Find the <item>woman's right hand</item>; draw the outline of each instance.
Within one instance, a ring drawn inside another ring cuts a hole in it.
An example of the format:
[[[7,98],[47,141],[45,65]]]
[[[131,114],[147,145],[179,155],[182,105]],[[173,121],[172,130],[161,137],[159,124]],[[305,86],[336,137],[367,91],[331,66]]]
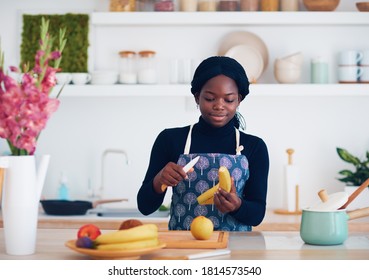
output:
[[[183,171],[183,167],[173,162],[170,162],[155,176],[154,181],[154,188],[157,193],[161,193],[165,192],[161,188],[162,185],[172,186],[176,186],[179,182],[186,178],[187,178],[187,174]]]

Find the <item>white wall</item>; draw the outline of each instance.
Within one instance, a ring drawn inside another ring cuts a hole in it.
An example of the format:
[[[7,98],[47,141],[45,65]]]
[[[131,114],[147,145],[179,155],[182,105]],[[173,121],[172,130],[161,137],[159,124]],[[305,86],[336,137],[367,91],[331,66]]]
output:
[[[61,106],[50,120],[39,141],[38,154],[50,153],[52,157],[43,195],[49,199],[56,196],[60,171],[64,171],[68,177],[72,198],[86,198],[88,186],[99,187],[101,178],[101,154],[105,148],[122,148],[128,153],[130,165],[125,165],[123,158],[112,156],[108,158],[106,188],[104,196],[128,197],[130,201],[125,205],[136,206],[136,194],[145,173],[152,144],[158,133],[166,127],[186,125],[197,120],[198,111],[186,109],[186,97],[67,98],[61,96]],[[369,132],[367,128],[369,97],[258,97],[251,94],[241,105],[241,112],[247,120],[247,132],[258,135],[265,140],[269,148],[271,165],[268,198],[268,207],[274,208],[282,206],[283,169],[287,161],[285,150],[290,147],[295,149],[295,164],[301,168],[301,206],[308,206],[317,199],[316,193],[321,188],[327,188],[329,192],[340,191],[344,185],[336,180],[337,171],[347,166],[336,156],[335,147],[344,147],[359,156],[364,156],[365,151],[369,149]],[[277,57],[296,51],[302,51],[305,55],[303,82],[309,82],[309,59],[322,52],[331,57],[331,82],[335,82],[334,57],[343,48],[369,48],[369,38],[363,36],[366,27],[359,27],[354,31],[344,27],[337,27],[318,29],[306,26],[294,27],[274,27],[267,28],[238,26],[199,29],[187,27],[174,27],[161,30],[148,28],[151,38],[136,36],[144,28],[96,27],[92,35],[93,51],[92,69],[117,68],[117,51],[124,49],[160,49],[158,59],[163,63],[173,57],[174,51],[182,57],[202,58],[216,53],[221,36],[235,28],[255,32],[263,38],[269,48],[270,63],[260,82],[275,83],[272,70],[273,60]],[[19,11],[55,11],[55,7],[65,12],[75,12],[106,9],[108,1],[87,0],[83,1],[59,0],[50,1],[0,0],[0,34],[7,65],[18,65],[19,37]],[[342,0],[338,10],[356,10],[353,0]],[[0,141],[0,152],[6,150],[6,144]],[[333,44],[337,47],[333,50],[326,47]],[[168,78],[163,71],[162,81]],[[174,40],[167,41],[168,36]],[[206,40],[202,37],[207,34]]]

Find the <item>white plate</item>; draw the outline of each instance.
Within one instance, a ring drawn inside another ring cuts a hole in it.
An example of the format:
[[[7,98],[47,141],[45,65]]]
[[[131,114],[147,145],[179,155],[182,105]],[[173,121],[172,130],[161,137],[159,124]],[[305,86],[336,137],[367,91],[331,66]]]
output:
[[[236,31],[229,33],[223,37],[219,47],[218,54],[222,56],[226,53],[233,47],[237,45],[246,45],[252,47],[256,49],[261,53],[263,60],[264,65],[263,70],[267,69],[269,59],[268,50],[266,45],[262,39],[257,35],[251,32],[241,31]]]
[[[245,45],[236,45],[227,51],[224,55],[236,59],[244,68],[249,79],[250,83],[255,83],[259,78],[263,72],[264,66],[263,58],[260,52],[256,49],[252,47]]]

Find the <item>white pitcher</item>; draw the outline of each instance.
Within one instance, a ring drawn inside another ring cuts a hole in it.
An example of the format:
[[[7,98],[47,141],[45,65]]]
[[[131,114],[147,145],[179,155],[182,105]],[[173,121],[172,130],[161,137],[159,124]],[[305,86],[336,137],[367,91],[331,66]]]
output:
[[[35,156],[8,156],[0,157],[0,168],[5,168],[5,175],[3,187],[2,202],[2,211],[4,231],[6,253],[10,255],[27,255],[35,253],[36,245],[39,201],[44,183],[50,157],[49,155],[43,155],[41,159],[37,173],[36,166]]]

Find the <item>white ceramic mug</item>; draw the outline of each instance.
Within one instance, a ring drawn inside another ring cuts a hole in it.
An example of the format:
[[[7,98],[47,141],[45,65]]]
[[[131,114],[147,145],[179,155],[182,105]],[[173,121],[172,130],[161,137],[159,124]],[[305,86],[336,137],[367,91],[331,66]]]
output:
[[[358,82],[361,77],[363,73],[363,71],[362,67],[358,66],[339,66],[338,71],[338,76],[339,82]]]
[[[361,51],[355,50],[346,50],[348,51],[344,51],[340,52],[339,57],[339,65],[355,65],[360,64],[363,57],[363,53]]]
[[[56,73],[56,80],[57,84],[61,85],[65,84],[69,84],[70,83],[72,79],[72,75],[69,73]]]
[[[369,65],[367,66],[360,66],[361,71],[362,69],[362,74],[360,78],[360,81],[365,83],[369,83]]]
[[[82,85],[86,84],[91,81],[91,74],[87,73],[74,73],[73,72],[72,77],[73,84],[78,85]]]
[[[369,66],[369,49],[365,50],[362,51],[363,56],[360,62],[360,65],[365,66]]]

